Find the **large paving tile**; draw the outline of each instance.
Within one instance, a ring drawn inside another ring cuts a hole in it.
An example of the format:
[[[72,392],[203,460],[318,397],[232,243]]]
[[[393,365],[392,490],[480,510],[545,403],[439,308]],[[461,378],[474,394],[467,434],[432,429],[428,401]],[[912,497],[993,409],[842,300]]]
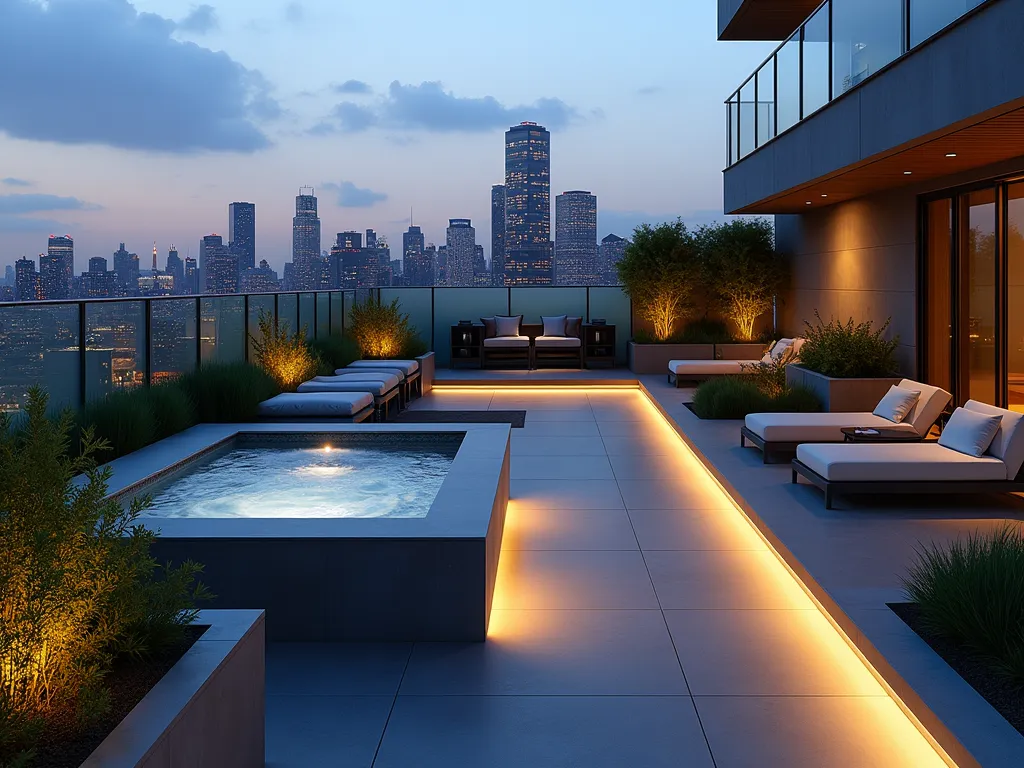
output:
[[[592,439],[600,439],[601,433],[598,428],[598,424],[591,419],[562,421],[545,418],[549,412],[534,412],[532,416],[528,413],[524,426],[519,431],[523,436],[536,437],[584,437]]]
[[[589,403],[585,397],[576,396],[575,394],[565,395],[550,393],[539,393],[535,395],[520,396],[516,395],[507,395],[497,392],[491,400],[490,410],[524,410],[540,412],[547,411],[580,411],[592,416],[592,410]]]
[[[677,439],[664,432],[652,431],[639,437],[635,436],[613,435],[601,436],[608,455],[679,455],[684,449]]]
[[[659,605],[640,551],[524,551],[511,550],[501,552],[495,592],[492,605],[493,609],[657,609]]]
[[[665,615],[693,695],[834,695],[861,696],[884,695],[882,687],[861,663],[828,621],[816,608],[799,610],[669,610]]]
[[[399,696],[374,768],[453,768],[457,766],[469,768],[621,768],[629,766],[648,768],[712,768],[711,758],[689,697],[439,697]]]
[[[607,456],[551,455],[523,455],[513,451],[511,462],[510,476],[512,480],[523,479],[605,480],[615,480]]]
[[[412,648],[410,643],[269,643],[266,649],[266,682],[267,694],[392,695],[396,693]]]
[[[767,546],[746,520],[733,509],[692,510],[664,509],[631,509],[628,514],[641,549],[646,550],[766,550]]]
[[[645,551],[644,558],[663,609],[803,609],[811,606],[810,600],[770,551]]]
[[[519,503],[530,507],[556,510],[561,509],[625,509],[615,480],[569,480],[523,479],[511,481],[511,496]]]
[[[687,688],[662,613],[656,610],[635,611],[623,610],[599,611],[583,610],[492,610],[487,643],[417,643],[400,689],[399,695],[687,695]]]
[[[696,697],[695,701],[717,768],[763,768],[767,766],[806,766],[816,768],[938,768],[945,765],[890,698],[878,696],[854,697]]]
[[[639,438],[643,438],[650,433],[651,429],[649,422],[643,421],[635,421],[621,420],[611,421],[604,420],[595,422],[602,436],[617,436]]]
[[[637,550],[638,544],[629,517],[624,510],[584,510],[566,509],[552,510],[528,507],[512,502],[507,510],[502,540],[502,550]]]
[[[604,404],[596,404],[592,406],[594,417],[598,422],[607,421],[646,422],[652,420],[653,412],[648,406],[641,403],[620,405]]]
[[[266,696],[266,768],[309,768],[313,766],[330,766],[334,768],[370,768],[394,701],[394,696]]]
[[[581,436],[577,437],[561,436],[541,436],[521,434],[519,430],[514,430],[511,435],[511,447],[513,455],[524,456],[594,456],[605,457],[605,451],[602,441],[598,438]]]
[[[706,473],[695,471],[687,475],[669,479],[648,480],[622,479],[617,480],[620,492],[627,509],[703,509],[736,510],[731,501]]]
[[[640,480],[671,479],[679,477],[681,472],[690,470],[696,466],[680,460],[679,450],[669,451],[664,454],[647,454],[615,453],[608,455],[613,471],[617,479],[636,479]]]
[[[528,409],[527,424],[531,421],[560,422],[570,421],[585,422],[594,422],[593,412],[588,409],[579,408],[575,409]]]

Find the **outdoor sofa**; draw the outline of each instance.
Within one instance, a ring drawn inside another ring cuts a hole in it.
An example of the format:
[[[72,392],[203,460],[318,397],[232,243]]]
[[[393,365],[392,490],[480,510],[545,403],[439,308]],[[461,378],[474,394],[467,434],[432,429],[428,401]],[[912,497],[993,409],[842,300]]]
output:
[[[392,405],[398,411],[400,407],[400,381],[397,376],[386,372],[377,372],[370,370],[368,373],[338,376],[319,376],[298,386],[298,393],[332,392],[365,392],[372,395],[378,420],[383,421],[390,417]]]
[[[878,408],[872,413],[860,412],[832,413],[757,413],[747,415],[740,436],[741,447],[745,447],[748,442],[762,451],[764,463],[782,463],[791,460],[799,445],[806,443],[842,443],[846,439],[842,429],[853,427],[882,428],[906,431],[923,438],[927,435],[950,401],[951,394],[942,389],[904,378],[898,385],[899,389],[919,392],[919,397],[907,414],[898,422],[883,416]]]
[[[490,364],[497,363],[517,365],[524,362],[527,368],[533,368],[531,338],[523,332],[522,315],[512,316],[495,316],[481,318],[484,328],[481,363],[482,367],[486,367]]]
[[[774,343],[765,353],[763,357],[757,360],[671,360],[668,364],[668,382],[679,388],[683,381],[699,381],[725,375],[736,375],[752,372],[755,366],[772,364],[782,361],[789,362],[799,362],[799,353],[805,341],[801,338],[783,338]]]
[[[563,316],[541,316],[541,324],[524,324],[522,315],[512,316],[497,316],[480,318],[484,326],[482,361],[484,367],[494,363],[525,363],[528,369],[533,369],[543,363],[571,364],[582,369],[584,365],[583,346],[581,335],[583,317]]]
[[[368,420],[374,413],[374,400],[371,394],[363,392],[318,392],[314,393],[282,393],[260,404],[258,414],[260,419],[266,421],[300,422],[341,421],[358,423]]]
[[[541,317],[542,325],[542,333],[533,339],[533,367],[538,368],[542,362],[555,362],[562,365],[570,362],[582,369],[584,365],[582,338],[581,340],[582,317],[561,316]]]
[[[1024,461],[1024,415],[970,400],[963,408],[957,408],[949,420],[938,442],[896,443],[805,444],[798,446],[796,459],[792,463],[792,482],[797,484],[802,476],[824,491],[826,508],[831,510],[835,494],[958,493],[1007,493],[1024,492],[1024,478],[1020,469]]]

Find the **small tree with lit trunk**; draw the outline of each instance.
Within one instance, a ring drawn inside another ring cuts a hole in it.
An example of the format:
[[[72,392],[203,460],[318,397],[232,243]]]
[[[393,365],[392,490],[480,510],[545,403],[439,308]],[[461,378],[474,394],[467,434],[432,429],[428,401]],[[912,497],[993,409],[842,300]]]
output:
[[[712,298],[717,301],[723,314],[735,323],[738,338],[744,341],[753,341],[756,320],[772,309],[774,297],[785,280],[788,272],[786,260],[775,251],[773,225],[766,219],[740,220],[703,227],[696,234],[707,288]]]
[[[695,241],[681,220],[654,226],[642,224],[634,232],[633,238],[617,265],[619,277],[639,316],[653,325],[654,334],[658,341],[668,341],[675,331],[677,326],[692,310],[692,293],[697,277],[698,259]]]

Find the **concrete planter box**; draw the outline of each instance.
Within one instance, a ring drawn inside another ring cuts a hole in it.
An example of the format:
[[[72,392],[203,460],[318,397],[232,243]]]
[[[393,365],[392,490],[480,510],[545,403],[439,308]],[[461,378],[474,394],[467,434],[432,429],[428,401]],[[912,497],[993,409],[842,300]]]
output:
[[[792,386],[801,386],[814,392],[822,403],[825,412],[872,412],[891,386],[899,384],[902,378],[851,378],[847,379],[833,378],[809,370],[797,364],[787,366],[787,385]]]
[[[423,355],[418,356],[414,359],[420,364],[422,393],[426,396],[432,389],[435,376],[435,353],[431,351]]]
[[[715,351],[715,359],[724,360],[759,360],[764,356],[766,345],[759,343],[730,343],[726,344],[718,344],[714,345]]]
[[[265,761],[265,721],[264,612],[257,610],[209,610],[201,612],[197,624],[210,626],[203,635],[135,707],[82,764],[82,768],[263,768]]]
[[[714,360],[714,344],[642,344],[630,341],[628,345],[628,364],[631,371],[638,374],[665,374],[668,369],[668,363],[672,360]]]

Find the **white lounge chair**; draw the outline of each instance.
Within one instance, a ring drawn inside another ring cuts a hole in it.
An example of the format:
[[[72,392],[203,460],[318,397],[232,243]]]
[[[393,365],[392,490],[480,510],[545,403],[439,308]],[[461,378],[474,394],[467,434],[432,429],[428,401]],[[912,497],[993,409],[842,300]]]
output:
[[[841,429],[853,427],[870,427],[905,430],[924,438],[928,433],[950,401],[951,395],[940,388],[905,379],[897,386],[922,393],[917,402],[901,423],[867,412],[839,413],[759,413],[747,415],[741,431],[741,446],[750,443],[762,450],[764,463],[777,463],[790,460],[801,443],[842,443],[846,439]]]
[[[402,406],[409,402],[418,391],[421,395],[421,375],[418,362],[414,360],[360,360],[352,363],[346,368],[336,370],[334,375],[346,375],[354,373],[385,372],[398,377],[401,383],[402,401]]]
[[[969,400],[963,410],[1000,418],[1000,426],[984,455],[975,456],[938,443],[854,444],[804,444],[797,447],[797,457],[792,463],[792,482],[797,484],[801,476],[825,491],[825,507],[831,510],[834,494],[925,493],[1007,493],[1024,491],[1024,478],[1020,478],[1024,455],[1024,415]]]
[[[361,392],[323,392],[319,393],[283,393],[260,404],[258,414],[264,420],[294,422],[307,422],[323,420],[361,422],[371,417],[374,410],[374,402],[372,394]]]
[[[754,366],[776,362],[785,358],[789,362],[798,362],[800,350],[805,342],[802,338],[791,339],[785,338],[780,340],[759,360],[671,360],[668,365],[668,382],[679,387],[683,381],[697,381],[724,375],[737,375],[751,372]]]
[[[341,376],[318,376],[311,380],[300,385],[296,390],[300,393],[331,392],[365,392],[373,395],[375,408],[379,420],[386,420],[390,415],[391,403],[395,403],[396,409],[399,404],[400,382],[397,376],[383,372],[372,372],[362,375],[357,374]]]

